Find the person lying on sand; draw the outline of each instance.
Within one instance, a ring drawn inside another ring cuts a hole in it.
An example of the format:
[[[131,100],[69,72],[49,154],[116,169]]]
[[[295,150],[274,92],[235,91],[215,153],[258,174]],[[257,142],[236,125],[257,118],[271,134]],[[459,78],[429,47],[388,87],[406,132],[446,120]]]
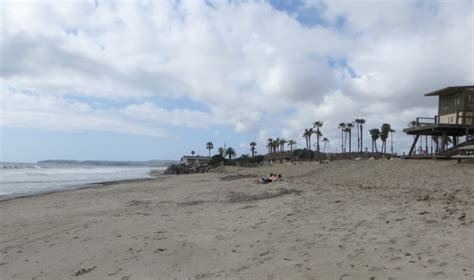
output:
[[[273,182],[277,181],[282,180],[282,178],[281,174],[278,175],[271,173],[270,176],[266,177],[262,177],[258,179],[257,178],[257,183],[260,184],[270,183]]]
[[[269,176],[264,176],[257,179],[257,183],[268,183],[270,179],[271,178],[275,175],[272,173],[271,172]]]
[[[282,175],[280,174],[278,174],[278,177],[276,174],[272,180],[272,182],[284,180],[282,179]]]

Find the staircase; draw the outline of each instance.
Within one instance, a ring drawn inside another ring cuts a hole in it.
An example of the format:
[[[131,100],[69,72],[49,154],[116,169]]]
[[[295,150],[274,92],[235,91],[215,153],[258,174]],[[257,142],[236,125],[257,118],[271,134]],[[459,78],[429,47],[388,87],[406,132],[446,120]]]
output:
[[[459,154],[460,150],[459,152],[458,148],[469,145],[474,145],[474,138],[472,138],[468,140],[450,148],[444,151],[437,154],[436,153],[436,158],[443,159],[448,159],[455,155]]]

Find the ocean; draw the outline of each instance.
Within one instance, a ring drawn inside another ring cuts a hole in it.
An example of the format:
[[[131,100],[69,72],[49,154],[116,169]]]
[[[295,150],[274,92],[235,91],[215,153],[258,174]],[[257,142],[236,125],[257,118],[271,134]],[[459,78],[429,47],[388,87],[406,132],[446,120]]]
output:
[[[53,164],[15,163],[0,162],[0,200],[17,197],[35,195],[43,193],[75,189],[83,187],[87,184],[103,182],[134,179],[150,178],[150,170],[164,170],[164,167],[107,166],[87,165]]]

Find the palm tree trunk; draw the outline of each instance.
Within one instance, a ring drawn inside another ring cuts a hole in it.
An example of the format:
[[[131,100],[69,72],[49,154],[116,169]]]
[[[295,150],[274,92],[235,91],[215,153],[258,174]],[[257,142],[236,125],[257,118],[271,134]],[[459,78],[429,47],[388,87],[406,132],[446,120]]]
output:
[[[393,132],[390,132],[391,147],[391,154],[393,155],[394,154],[393,149]]]
[[[317,149],[318,155],[320,151],[320,145],[319,143],[320,139],[319,132],[320,134],[319,128],[318,126],[317,131],[317,147],[316,147]]]
[[[341,129],[341,153],[343,156],[344,148],[344,133],[342,127]]]
[[[361,122],[360,127],[360,140],[361,138],[360,142],[361,140],[360,147],[360,152],[363,152],[363,125]]]
[[[307,156],[307,160],[309,160],[309,144],[308,137],[305,137],[306,142]]]
[[[357,135],[357,151],[358,153],[360,149],[360,145],[359,130],[359,124],[357,121],[356,125]]]
[[[426,154],[428,153],[428,137],[426,134],[425,138],[425,142]]]
[[[351,135],[351,130],[349,130],[349,153],[351,153],[351,138],[352,140]]]
[[[345,134],[344,147],[344,152],[346,152],[347,146],[347,132],[343,133]]]

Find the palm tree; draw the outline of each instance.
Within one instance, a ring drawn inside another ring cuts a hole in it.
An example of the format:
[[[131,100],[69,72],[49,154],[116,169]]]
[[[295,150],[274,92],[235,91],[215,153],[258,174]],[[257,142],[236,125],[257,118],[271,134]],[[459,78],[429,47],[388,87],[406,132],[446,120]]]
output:
[[[307,147],[307,153],[308,161],[310,158],[309,154],[310,156],[311,146],[311,137],[314,132],[315,131],[311,128],[307,129],[306,128],[302,136],[306,139]]]
[[[307,134],[308,140],[308,149],[311,150],[311,137],[314,132],[313,128],[308,128],[310,129],[305,129],[305,134]]]
[[[272,153],[272,144],[274,140],[272,138],[268,138],[267,142],[268,141],[267,147],[269,148],[269,154]]]
[[[324,143],[323,150],[323,154],[325,152],[326,146],[327,143],[330,142],[328,138],[324,137],[322,140],[322,142]]]
[[[296,145],[296,141],[294,140],[288,140],[287,145],[291,146],[290,147],[290,151],[293,151],[293,145]]]
[[[218,151],[219,155],[223,157],[225,152],[224,148],[220,147],[219,146]]]
[[[435,135],[431,136],[432,140],[435,144],[435,146],[434,153],[437,154],[439,150],[439,136],[433,136]]]
[[[360,120],[359,118],[360,132],[360,152],[363,152],[363,126],[366,122],[366,120],[361,118]]]
[[[394,154],[393,147],[393,133],[397,131],[393,129],[390,129],[390,133],[391,147],[391,152],[392,156]]]
[[[359,127],[360,129],[359,119],[355,119],[354,121],[356,125],[357,137],[357,144],[358,144],[357,148],[357,152],[360,152],[360,136]]]
[[[274,151],[276,152],[280,151],[281,147],[281,140],[279,137],[273,142],[275,142],[274,147]]]
[[[351,140],[352,136],[351,138],[352,129],[354,126],[354,124],[352,123],[347,123],[346,126],[347,130],[346,130],[349,135],[349,153],[351,153]]]
[[[236,154],[235,150],[231,147],[227,148],[225,151],[225,155],[229,157],[229,160],[231,160],[233,156],[234,158],[236,155]]]
[[[256,145],[256,142],[251,142],[250,144],[250,148],[252,155],[252,157],[254,157],[256,148],[255,149]]]
[[[348,135],[350,130],[347,126],[347,123],[346,126],[343,131],[344,131],[344,145],[345,149],[344,152],[346,153],[348,149],[347,150]]]
[[[453,143],[452,138],[448,136],[442,137],[444,136],[441,136],[442,142],[444,145],[443,150],[446,150],[449,146],[450,143]]]
[[[384,123],[381,128],[380,138],[382,141],[382,152],[384,155],[385,157],[386,151],[386,141],[389,136],[390,131],[391,129],[391,125],[387,123]]]
[[[378,128],[374,128],[369,131],[369,132],[371,136],[372,142],[372,153],[374,153],[374,148],[375,146],[375,151],[378,152],[377,145],[376,141],[379,139],[380,135],[380,130]]]
[[[346,124],[342,122],[341,124],[340,122],[338,128],[341,129],[341,153],[344,154],[344,130],[346,126]]]
[[[320,150],[320,136],[322,136],[322,133],[320,131],[320,127],[324,126],[322,121],[316,121],[313,123],[313,127],[316,128],[317,144],[316,149],[319,154]]]
[[[281,140],[277,139],[273,141],[271,145],[272,151],[275,153],[276,152],[278,147],[279,147],[279,141]]]
[[[305,128],[305,131],[302,136],[304,138],[305,138],[306,145],[306,149],[308,149],[308,138],[307,133]]]
[[[362,133],[362,127],[365,122],[365,120],[363,119],[355,119],[356,126],[357,132],[357,136],[358,146],[357,150],[358,152],[362,152],[363,148],[362,139],[363,134]]]
[[[206,145],[206,149],[210,150],[209,151],[209,158],[211,155],[211,151],[214,147],[212,142],[207,142]]]
[[[285,145],[288,141],[283,138],[281,138],[279,143],[280,145],[280,150],[283,151],[284,151],[284,149]]]
[[[321,131],[315,131],[314,134],[316,135],[317,139],[316,149],[318,152],[319,154],[320,150],[320,146],[319,142],[320,142],[319,140],[323,135]]]

